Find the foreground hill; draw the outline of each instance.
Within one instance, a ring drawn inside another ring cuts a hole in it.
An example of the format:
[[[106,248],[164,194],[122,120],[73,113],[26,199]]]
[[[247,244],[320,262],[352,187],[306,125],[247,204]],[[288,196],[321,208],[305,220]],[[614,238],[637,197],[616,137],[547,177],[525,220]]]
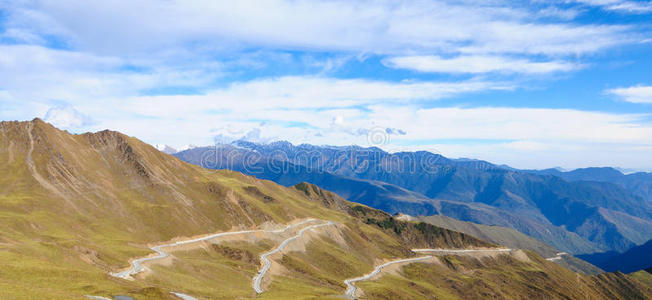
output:
[[[636,279],[640,282],[650,287],[652,287],[652,268],[649,268],[645,270],[642,270],[632,273],[631,276]]]
[[[492,249],[497,246],[464,234],[427,224],[399,221],[380,211],[348,202],[336,195],[308,183],[289,188],[230,171],[214,171],[187,164],[133,138],[111,131],[73,135],[38,120],[30,122],[1,122],[0,128],[0,299],[79,299],[85,295],[107,297],[120,295],[138,299],[173,299],[176,292],[202,299],[266,298],[271,299],[340,297],[346,289],[345,280],[366,274],[383,262],[419,256],[412,248],[463,249]],[[445,265],[446,272],[417,274],[405,268],[428,268],[436,262],[408,264],[384,276],[358,283],[369,299],[381,294],[391,298],[420,299],[423,292],[439,297],[466,298],[456,281],[461,278],[484,281],[487,274],[514,283],[510,286],[487,286],[485,291],[510,298],[573,298],[578,292],[595,299],[613,298],[648,299],[652,291],[636,280],[621,274],[585,276],[570,272],[530,252],[509,249],[509,253],[478,257],[443,254],[437,261],[454,261]],[[176,245],[155,263],[147,264],[128,280],[114,276],[128,269],[136,258],[153,257],[155,245]],[[447,283],[434,290],[403,289],[383,281],[394,276],[408,276],[426,284]],[[266,262],[271,264],[258,295],[252,286],[252,280]],[[234,232],[228,238],[211,238],[208,234]],[[312,224],[323,226],[287,229],[286,225]],[[545,276],[548,280],[531,282],[523,279]],[[498,263],[511,271],[505,272],[492,268]],[[463,260],[463,269],[456,261]]]
[[[413,215],[429,215],[440,214],[465,221],[513,228],[566,252],[577,254],[627,250],[652,238],[652,207],[639,196],[616,184],[603,182],[568,182],[556,176],[520,171],[475,160],[453,160],[427,152],[387,153],[377,148],[337,147],[303,145],[295,146],[286,142],[278,142],[265,145],[239,141],[231,145],[197,148],[174,154],[185,161],[215,169],[232,169],[289,186],[305,180],[336,192],[345,198],[393,213],[403,213]]]

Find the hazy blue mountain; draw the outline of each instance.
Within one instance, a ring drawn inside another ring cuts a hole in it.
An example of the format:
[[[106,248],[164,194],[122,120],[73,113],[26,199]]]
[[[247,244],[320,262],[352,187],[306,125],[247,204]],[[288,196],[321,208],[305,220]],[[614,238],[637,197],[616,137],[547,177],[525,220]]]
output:
[[[591,168],[583,168],[565,172],[554,169],[549,169],[534,171],[530,171],[534,173],[554,175],[569,181],[584,181],[607,182],[616,184],[630,191],[634,194],[640,196],[648,201],[652,201],[652,173],[641,172],[629,174],[624,174],[620,171],[614,168],[608,167],[593,167]]]
[[[634,247],[623,253],[619,253],[614,251],[584,255],[580,255],[579,257],[597,266],[606,271],[611,272],[620,271],[626,273],[637,272],[635,271],[652,268],[652,240],[651,240],[642,245]]]
[[[393,213],[403,213],[415,215],[432,215],[439,214],[467,221],[513,228],[539,239],[564,251],[576,253],[591,253],[607,249],[585,239],[558,226],[528,218],[516,213],[494,207],[483,203],[465,202],[429,198],[423,195],[386,182],[367,180],[332,174],[318,169],[313,169],[285,161],[264,156],[259,151],[229,146],[223,146],[217,149],[213,147],[197,148],[175,154],[183,160],[209,168],[220,169],[230,169],[288,186],[303,182],[310,182],[328,190],[333,191],[347,199]]]
[[[406,152],[390,154],[377,148],[345,147],[324,147],[309,145],[294,146],[286,142],[263,144],[238,142],[228,146],[197,148],[175,154],[183,160],[210,168],[231,169],[286,185],[292,185],[303,181],[310,182],[337,193],[348,199],[393,213],[399,212],[414,215],[427,215],[440,214],[466,221],[513,228],[567,252],[578,253],[589,253],[607,251],[624,251],[652,238],[652,211],[647,201],[618,184],[608,182],[582,181],[569,182],[556,175],[520,171],[478,160],[462,159],[449,159],[440,155],[427,152]]]

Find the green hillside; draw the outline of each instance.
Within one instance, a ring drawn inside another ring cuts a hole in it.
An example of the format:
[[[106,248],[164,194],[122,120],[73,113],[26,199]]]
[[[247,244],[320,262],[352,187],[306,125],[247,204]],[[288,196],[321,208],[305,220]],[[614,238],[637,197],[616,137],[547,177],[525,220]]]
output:
[[[409,250],[413,248],[445,248],[449,249],[490,248],[495,245],[464,234],[427,224],[400,221],[383,212],[348,202],[336,195],[307,184],[289,188],[231,171],[206,170],[183,162],[133,138],[111,131],[74,135],[57,129],[37,119],[30,122],[0,122],[0,264],[0,299],[80,299],[85,295],[104,296],[126,295],[136,299],[175,299],[171,292],[181,292],[202,299],[264,298],[277,299],[331,298],[344,294],[344,280],[368,273],[379,263],[419,255]],[[510,260],[509,255],[483,259],[478,268],[505,280],[517,282],[511,289],[553,296],[572,296],[577,290],[600,298],[607,292],[624,297],[636,294],[651,295],[649,288],[620,274],[618,283],[606,284],[610,277],[579,276],[533,254],[528,254],[531,260],[517,263]],[[254,234],[237,239],[204,242],[171,250],[171,257],[146,267],[150,269],[130,280],[112,277],[108,273],[125,270],[133,259],[153,254],[151,246],[218,232],[279,227],[306,218],[332,221],[334,225],[309,231],[273,260],[275,264],[263,283],[265,292],[257,296],[252,288],[251,279],[261,267],[260,254],[271,250],[294,233],[266,235]],[[574,292],[563,289],[545,290],[543,285],[530,284],[523,280],[532,274],[547,277],[551,285],[562,285],[569,277],[580,278]],[[485,279],[450,265],[449,273],[416,275],[423,281],[432,283],[457,276]],[[359,283],[363,290],[371,283],[370,294],[377,288],[393,290],[392,294],[407,298],[413,291],[400,289],[392,282],[385,284],[384,278]],[[464,297],[461,290],[433,291],[438,296]],[[503,272],[490,268],[495,262],[515,271]],[[508,287],[492,286],[495,292]]]
[[[521,233],[513,229],[499,226],[491,226],[461,221],[441,215],[435,215],[433,216],[417,216],[419,217],[404,216],[404,219],[426,222],[440,227],[460,232],[476,237],[480,239],[512,248],[532,250],[545,258],[549,258],[556,257],[561,251],[536,239]],[[559,256],[561,259],[553,261],[573,271],[585,274],[598,274],[603,272],[601,269],[587,262],[573,256],[568,254]]]

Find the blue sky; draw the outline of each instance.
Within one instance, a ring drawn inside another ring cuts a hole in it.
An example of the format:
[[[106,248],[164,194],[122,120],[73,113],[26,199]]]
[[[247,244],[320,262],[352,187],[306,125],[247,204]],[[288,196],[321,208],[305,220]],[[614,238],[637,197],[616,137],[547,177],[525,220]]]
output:
[[[178,148],[188,144],[207,145],[217,141],[244,138],[260,142],[288,140],[294,143],[377,146],[389,151],[428,150],[452,157],[472,157],[522,168],[609,166],[652,171],[652,11],[651,1],[610,0],[456,1],[342,1],[293,0],[227,1],[0,1],[0,120],[25,120],[39,117],[71,132],[97,131],[107,128],[135,136],[151,144],[167,144]]]

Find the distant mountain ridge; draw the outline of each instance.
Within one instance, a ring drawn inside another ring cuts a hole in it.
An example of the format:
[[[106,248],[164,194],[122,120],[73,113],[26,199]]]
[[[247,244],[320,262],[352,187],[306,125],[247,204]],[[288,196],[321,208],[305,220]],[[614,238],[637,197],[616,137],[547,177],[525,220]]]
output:
[[[632,248],[623,253],[611,252],[593,254],[591,255],[580,255],[580,258],[589,261],[598,266],[606,271],[611,272],[620,271],[626,273],[633,272],[644,269],[652,269],[652,239],[644,244]]]
[[[568,181],[585,181],[606,182],[616,184],[629,190],[636,195],[640,196],[648,201],[652,201],[652,173],[642,172],[638,172],[629,174],[625,174],[615,168],[607,167],[594,167],[590,168],[582,168],[564,172],[554,169],[530,171],[536,173],[553,175],[564,179]]]
[[[539,239],[563,251],[575,253],[591,253],[607,251],[623,251],[652,239],[652,210],[647,200],[616,183],[593,181],[569,181],[555,175],[513,169],[505,166],[498,166],[485,161],[465,159],[451,159],[425,151],[413,152],[388,153],[378,148],[316,146],[305,144],[295,146],[287,142],[259,144],[239,140],[230,146],[196,148],[175,154],[182,160],[210,168],[235,170],[286,185],[307,181],[338,193],[348,199],[393,213],[403,212],[412,215],[441,214],[465,221],[510,227]]]

